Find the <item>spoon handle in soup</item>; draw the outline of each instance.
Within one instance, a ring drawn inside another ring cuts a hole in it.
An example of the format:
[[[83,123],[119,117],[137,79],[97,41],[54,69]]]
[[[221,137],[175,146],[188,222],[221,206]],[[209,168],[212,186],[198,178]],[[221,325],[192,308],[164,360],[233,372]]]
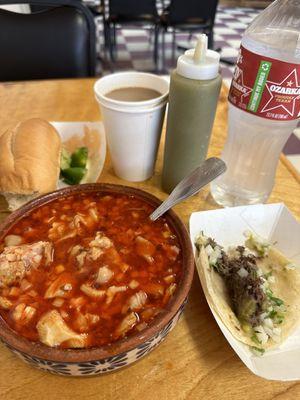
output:
[[[198,167],[194,170],[181,181],[179,183],[174,189],[166,200],[151,214],[149,218],[154,221],[175,205],[187,198],[196,194],[203,187],[209,183],[220,175],[226,171],[226,165],[224,161],[216,157],[213,157],[206,160]]]

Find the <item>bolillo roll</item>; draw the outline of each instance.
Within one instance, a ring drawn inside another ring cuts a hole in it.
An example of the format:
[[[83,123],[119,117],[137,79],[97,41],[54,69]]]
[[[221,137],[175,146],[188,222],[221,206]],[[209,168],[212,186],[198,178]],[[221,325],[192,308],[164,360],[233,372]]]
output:
[[[0,192],[6,198],[10,210],[14,210],[23,204],[37,196],[52,191],[56,189],[60,171],[61,140],[59,134],[51,124],[44,120],[38,118],[34,118],[19,123],[14,127],[0,134]]]

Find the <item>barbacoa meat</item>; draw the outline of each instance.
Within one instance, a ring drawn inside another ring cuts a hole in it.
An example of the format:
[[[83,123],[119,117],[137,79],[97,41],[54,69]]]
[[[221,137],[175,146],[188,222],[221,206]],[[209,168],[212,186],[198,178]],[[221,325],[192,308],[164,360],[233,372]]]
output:
[[[264,281],[257,273],[258,269],[256,263],[256,257],[252,254],[245,254],[245,248],[239,245],[236,249],[239,257],[229,258],[228,256],[222,249],[221,253],[221,257],[215,266],[216,271],[224,278],[232,303],[233,309],[239,320],[249,323],[252,326],[256,326],[260,324],[260,320],[259,317],[263,310],[263,305],[266,297],[262,287]],[[242,270],[246,270],[248,274],[241,276],[238,272]]]

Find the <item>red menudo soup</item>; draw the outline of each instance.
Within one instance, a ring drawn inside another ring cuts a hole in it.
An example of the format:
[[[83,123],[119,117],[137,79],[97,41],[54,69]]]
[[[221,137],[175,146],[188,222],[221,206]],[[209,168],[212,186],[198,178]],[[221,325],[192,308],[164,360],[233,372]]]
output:
[[[6,236],[0,248],[0,313],[10,327],[25,337],[33,341],[40,341],[49,346],[81,348],[108,344],[136,332],[145,329],[155,316],[162,312],[174,293],[180,279],[182,258],[178,240],[163,217],[152,223],[147,216],[154,210],[149,204],[135,197],[121,194],[90,193],[73,195],[58,199],[40,207],[14,225]]]

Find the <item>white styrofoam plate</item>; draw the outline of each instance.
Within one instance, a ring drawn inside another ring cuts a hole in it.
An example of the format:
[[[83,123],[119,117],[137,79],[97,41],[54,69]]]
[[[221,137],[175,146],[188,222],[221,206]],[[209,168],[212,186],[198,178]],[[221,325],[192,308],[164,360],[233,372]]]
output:
[[[300,225],[286,207],[281,204],[256,205],[237,207],[207,211],[193,213],[190,218],[190,234],[193,244],[200,231],[203,231],[205,235],[214,238],[217,243],[225,247],[243,244],[245,239],[243,234],[247,229],[268,240],[272,243],[276,243],[276,247],[288,257],[300,265]],[[216,314],[211,310],[218,325],[231,346],[243,362],[253,373],[266,379],[287,381],[300,379],[300,326],[278,347],[274,350],[268,351],[262,356],[257,356],[252,353],[248,347],[234,338],[230,332]]]
[[[92,183],[97,181],[103,169],[106,155],[106,139],[102,122],[57,122],[53,121],[51,123],[56,129],[61,137],[63,147],[72,152],[77,148],[84,146],[88,147],[90,163],[90,167],[88,173],[81,183]],[[59,180],[58,188],[64,187],[68,185]]]

